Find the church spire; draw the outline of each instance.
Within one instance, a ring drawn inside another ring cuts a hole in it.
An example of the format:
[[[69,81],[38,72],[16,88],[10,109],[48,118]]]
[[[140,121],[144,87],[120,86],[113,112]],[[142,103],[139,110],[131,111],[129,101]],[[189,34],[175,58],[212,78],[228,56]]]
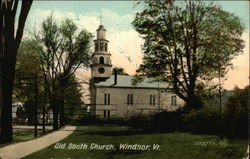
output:
[[[96,40],[94,40],[95,45],[94,52],[92,58],[92,63],[91,67],[92,77],[94,80],[95,81],[99,81],[104,80],[110,77],[112,73],[111,70],[111,68],[112,66],[110,57],[111,55],[108,50],[108,42],[109,42],[106,38],[106,30],[103,25],[101,24],[97,30],[96,29],[97,33]],[[102,21],[100,22],[102,23]]]
[[[99,17],[100,19],[100,25],[102,25],[102,21],[103,17],[101,13]]]

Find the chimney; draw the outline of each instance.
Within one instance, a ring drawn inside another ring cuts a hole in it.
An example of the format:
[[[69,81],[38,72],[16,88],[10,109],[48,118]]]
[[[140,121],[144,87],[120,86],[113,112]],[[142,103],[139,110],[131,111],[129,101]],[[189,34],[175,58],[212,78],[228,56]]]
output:
[[[118,84],[117,83],[117,69],[115,69],[114,72],[114,85]]]

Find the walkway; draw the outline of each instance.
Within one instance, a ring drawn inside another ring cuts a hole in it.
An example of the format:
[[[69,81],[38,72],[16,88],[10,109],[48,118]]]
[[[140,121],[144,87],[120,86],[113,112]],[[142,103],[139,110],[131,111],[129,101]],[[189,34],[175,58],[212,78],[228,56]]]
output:
[[[244,158],[242,159],[249,159],[249,150],[250,148],[248,144],[247,151],[247,156]]]
[[[65,138],[71,134],[77,128],[74,126],[65,126],[65,127],[49,134],[38,138],[36,139],[31,140],[10,145],[0,148],[0,159],[18,159],[23,157],[40,150],[49,146]]]

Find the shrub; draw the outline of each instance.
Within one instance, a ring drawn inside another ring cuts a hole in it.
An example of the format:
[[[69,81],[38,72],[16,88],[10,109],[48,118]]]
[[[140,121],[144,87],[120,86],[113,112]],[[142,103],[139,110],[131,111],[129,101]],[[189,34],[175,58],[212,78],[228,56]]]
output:
[[[185,123],[183,121],[183,113],[181,111],[177,111],[175,112],[163,112],[155,114],[152,118],[153,118],[153,125],[155,130],[167,132],[180,131],[182,131],[186,129]]]
[[[240,89],[236,87],[234,91],[234,94],[230,97],[229,98],[225,105],[225,109],[223,117],[224,117],[225,129],[225,135],[231,137],[240,137],[247,138],[248,134],[247,135],[248,129],[248,107],[247,109],[248,101],[248,96],[249,86],[248,86],[244,89]]]
[[[93,115],[89,115],[91,116],[84,116],[78,121],[78,125],[101,125],[105,124],[114,125],[126,125],[127,121],[123,118],[99,118]]]
[[[162,112],[151,115],[147,115],[139,114],[132,116],[127,120],[127,125],[137,129],[141,129],[148,132],[167,132],[180,131],[185,130],[185,126],[183,120],[183,116],[181,111],[178,111],[174,112]]]
[[[137,115],[130,116],[126,121],[126,125],[127,125],[133,128],[147,130],[154,130],[152,129],[151,129],[153,125],[152,122],[152,115],[136,114]]]
[[[188,113],[185,115],[184,120],[187,126],[188,130],[194,133],[209,134],[218,134],[219,132],[219,126],[220,126],[218,122],[219,120],[219,112],[215,107],[207,106],[205,105],[204,107],[198,110],[192,110]]]

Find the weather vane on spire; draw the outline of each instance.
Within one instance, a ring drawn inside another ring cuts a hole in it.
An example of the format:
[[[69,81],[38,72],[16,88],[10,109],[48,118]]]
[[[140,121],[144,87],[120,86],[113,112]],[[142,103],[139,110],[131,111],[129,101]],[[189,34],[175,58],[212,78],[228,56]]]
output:
[[[102,25],[102,21],[103,17],[102,14],[99,16],[100,20],[100,25]]]

